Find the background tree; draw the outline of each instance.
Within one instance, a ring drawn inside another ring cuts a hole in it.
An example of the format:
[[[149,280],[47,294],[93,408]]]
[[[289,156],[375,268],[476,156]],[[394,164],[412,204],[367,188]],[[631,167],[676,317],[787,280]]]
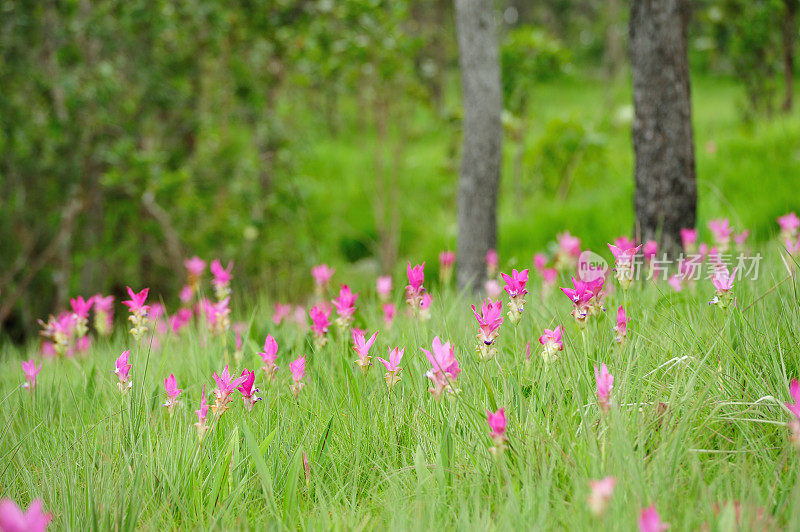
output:
[[[487,251],[496,246],[497,230],[497,196],[501,162],[502,126],[501,122],[502,95],[497,31],[492,0],[456,0],[455,5],[457,35],[461,73],[463,106],[464,110],[462,156],[459,178],[458,197],[458,264],[457,279],[459,287],[470,286],[474,289],[482,285],[485,275],[484,257]]]
[[[690,0],[633,0],[629,30],[634,103],[633,140],[635,155],[635,208],[637,231],[641,240],[656,238],[664,251],[671,252],[680,249],[679,231],[683,227],[693,227],[695,223],[697,198],[687,47],[687,29],[690,16]]]

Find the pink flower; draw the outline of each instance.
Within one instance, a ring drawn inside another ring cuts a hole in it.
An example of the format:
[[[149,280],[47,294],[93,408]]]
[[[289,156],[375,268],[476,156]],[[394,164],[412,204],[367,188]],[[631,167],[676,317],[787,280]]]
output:
[[[614,377],[609,373],[605,363],[602,363],[599,371],[596,365],[594,367],[596,382],[596,394],[601,411],[608,411],[610,404],[610,396],[613,386]]]
[[[44,341],[41,345],[40,352],[43,357],[48,358],[52,358],[57,356],[57,352],[53,343],[48,341]]]
[[[356,351],[358,359],[353,363],[359,365],[363,373],[365,373],[371,364],[371,358],[369,355],[369,351],[376,339],[378,332],[377,330],[369,339],[365,340],[365,332],[354,328],[351,333],[353,342],[353,349]]]
[[[543,282],[545,286],[551,286],[555,284],[558,275],[558,271],[554,268],[546,268],[542,270]]]
[[[696,251],[696,247],[698,235],[697,229],[691,228],[682,228],[680,231],[681,238],[684,251],[688,253],[692,253]]]
[[[128,307],[131,313],[136,313],[147,314],[150,308],[145,302],[149,292],[149,288],[145,288],[136,294],[128,285],[126,288],[130,299],[122,302],[122,304]]]
[[[715,295],[709,303],[718,305],[721,309],[727,309],[732,301],[734,308],[736,305],[736,301],[733,297],[732,291],[737,271],[736,267],[730,274],[726,266],[722,266],[715,269],[711,279],[712,283],[716,290]]]
[[[571,277],[574,288],[567,288],[561,287],[562,292],[572,301],[574,308],[571,314],[576,320],[577,324],[581,327],[585,326],[589,314],[591,310],[590,303],[595,295],[589,284]]]
[[[642,246],[642,251],[645,261],[652,261],[658,253],[658,243],[654,240],[649,240]]]
[[[312,307],[309,312],[309,315],[312,321],[312,325],[311,327],[320,347],[326,343],[325,335],[327,334],[330,323],[329,319],[332,309],[329,307],[318,304]]]
[[[202,390],[201,400],[201,404],[199,409],[195,411],[199,421],[194,424],[197,429],[199,437],[201,441],[209,428],[207,422],[207,415],[209,406],[206,400],[205,391],[205,384]]]
[[[384,303],[382,306],[384,321],[387,328],[391,327],[392,324],[397,311],[395,303]]]
[[[793,211],[777,218],[778,223],[781,229],[782,235],[784,238],[797,236],[798,230],[800,227],[800,218]]]
[[[505,444],[507,440],[506,431],[507,423],[504,408],[500,408],[495,412],[487,411],[487,420],[490,430],[490,435],[495,445],[489,450],[494,454],[499,454],[506,448]]]
[[[27,388],[32,394],[34,390],[36,385],[36,380],[38,375],[42,368],[41,363],[37,369],[35,362],[32,358],[28,361],[22,361],[21,364],[24,375],[27,382],[23,384],[23,388]]]
[[[790,395],[793,401],[785,403],[793,417],[788,424],[791,432],[790,440],[794,443],[795,446],[800,448],[800,383],[797,379],[793,379],[790,384]]]
[[[498,353],[495,348],[489,349],[498,335],[498,330],[504,320],[502,313],[502,301],[495,302],[488,298],[482,304],[481,314],[478,314],[475,305],[470,306],[479,324],[480,331],[477,337],[479,341],[478,350],[481,354],[482,360],[489,360]]]
[[[399,374],[402,370],[400,363],[404,354],[404,348],[393,348],[395,349],[390,349],[388,361],[380,357],[376,357],[385,367],[387,370],[384,377],[388,388],[392,388],[395,384],[401,380],[401,378]]]
[[[621,287],[626,291],[630,286],[634,277],[635,256],[643,246],[631,246],[622,248],[608,243],[608,246],[615,258],[616,273],[615,276],[619,282]]]
[[[193,256],[192,258],[184,260],[184,265],[187,271],[189,277],[195,279],[199,279],[203,274],[205,270],[207,262],[196,256]],[[220,263],[217,261],[218,265]]]
[[[420,301],[425,290],[423,286],[424,278],[424,262],[420,265],[411,266],[410,262],[407,262],[407,276],[409,284],[406,287],[406,300],[415,315],[417,315],[420,307]]]
[[[499,282],[495,279],[488,279],[485,283],[484,287],[488,297],[495,299],[499,298],[502,293],[502,289]]]
[[[37,499],[33,500],[25,513],[19,508],[15,502],[8,498],[0,500],[0,531],[5,532],[42,532],[46,530],[52,518],[52,513],[44,513],[42,499]]]
[[[451,251],[443,251],[439,254],[440,270],[440,279],[442,283],[448,283],[452,277],[453,267],[456,258],[455,254]]]
[[[677,292],[681,292],[683,289],[683,284],[682,280],[683,278],[681,274],[675,274],[670,276],[668,280],[669,285]]]
[[[543,347],[541,354],[544,361],[549,363],[555,361],[558,357],[558,352],[563,350],[562,329],[560,324],[553,329],[544,329],[543,333],[539,338],[539,342]]]
[[[611,476],[607,476],[599,480],[589,480],[590,491],[587,501],[587,503],[594,516],[599,517],[603,515],[608,504],[611,500],[616,483],[616,479]]]
[[[547,262],[547,257],[542,253],[536,253],[533,257],[534,268],[541,273],[546,268]]]
[[[100,294],[96,294],[92,297],[94,304],[94,326],[100,336],[107,336],[111,334],[113,327],[114,307],[113,309],[114,296],[110,295],[105,297]]]
[[[347,328],[352,321],[355,310],[355,302],[358,298],[358,294],[351,291],[347,284],[341,286],[338,299],[331,300],[336,309],[338,315],[337,324],[343,328]]]
[[[528,280],[528,276],[529,270],[527,269],[520,271],[513,269],[510,276],[505,273],[501,274],[506,284],[505,289],[509,296],[509,309],[508,316],[511,322],[516,325],[519,321],[526,302],[524,297],[528,292],[525,287]]]
[[[191,286],[185,284],[182,288],[179,293],[179,297],[180,301],[184,304],[188,304],[191,302],[194,295],[194,291]]]
[[[627,333],[627,325],[630,320],[626,315],[626,313],[622,305],[620,305],[617,312],[617,324],[614,330],[616,333],[616,340],[619,344],[623,343],[626,337]]]
[[[241,357],[243,345],[243,335],[246,331],[247,327],[247,324],[243,322],[235,322],[232,326],[235,336],[235,345],[237,356]]]
[[[328,265],[323,263],[319,265],[312,267],[311,272],[315,282],[316,286],[321,289],[325,288],[334,274],[335,273],[335,269],[328,266]]]
[[[214,392],[215,398],[215,403],[212,407],[212,412],[221,414],[226,410],[231,399],[231,394],[246,380],[246,376],[242,376],[235,378],[231,377],[227,364],[219,376],[215,371],[212,376],[217,386]]]
[[[280,325],[284,319],[290,315],[292,308],[290,304],[286,304],[276,303],[274,312],[272,318],[272,320],[275,325]]]
[[[132,383],[129,379],[130,375],[131,364],[129,362],[130,351],[125,349],[115,361],[115,368],[113,372],[119,378],[118,387],[123,394],[132,387]]]
[[[376,281],[376,291],[382,301],[387,301],[390,296],[392,288],[392,278],[389,274],[385,276],[379,276]]]
[[[177,388],[177,384],[176,379],[172,373],[170,376],[164,379],[164,386],[167,396],[167,401],[162,406],[166,407],[171,415],[174,407],[178,402],[177,399],[182,391],[182,389]]]
[[[428,293],[424,293],[420,299],[419,314],[419,318],[424,321],[429,320],[431,316],[432,296]]]
[[[70,304],[73,311],[76,316],[85,320],[88,319],[89,312],[92,307],[94,299],[91,296],[88,300],[84,300],[83,296],[77,296],[79,297],[70,300]]]
[[[665,523],[662,523],[661,519],[654,505],[651,506],[642,510],[638,521],[638,525],[640,532],[663,532],[668,529],[669,525]]]
[[[227,297],[214,303],[206,299],[201,300],[200,305],[205,315],[208,326],[212,333],[219,335],[227,331],[230,326],[230,317],[229,298]]]
[[[557,240],[558,248],[555,255],[555,264],[557,269],[562,270],[567,270],[574,266],[581,252],[580,245],[581,247],[580,239],[572,235],[567,231],[557,235]]]
[[[452,386],[461,370],[455,357],[453,349],[449,341],[443,345],[437,335],[432,342],[432,352],[422,348],[421,349],[433,367],[424,375],[432,381],[433,387],[429,388],[429,392],[433,394],[436,399],[441,397],[442,392],[447,391],[450,393],[454,392]]]
[[[263,352],[258,353],[264,363],[262,368],[270,382],[273,380],[278,368],[275,364],[277,357],[278,345],[276,341],[272,336],[268,334],[265,340]]]
[[[192,310],[188,308],[181,308],[173,315],[169,317],[170,325],[172,329],[173,333],[177,333],[190,322],[193,316]]]
[[[625,235],[616,238],[613,244],[617,247],[623,250],[636,247],[636,242]]]
[[[210,269],[213,276],[212,284],[215,291],[215,295],[218,300],[224,299],[230,296],[231,291],[229,285],[232,278],[232,273],[233,263],[229,261],[227,267],[223,268],[219,259],[215,259],[211,264]]]
[[[302,381],[305,374],[305,357],[300,356],[294,361],[290,363],[289,367],[294,383],[290,387],[291,390],[295,399],[297,399],[299,393],[305,385]]]
[[[498,270],[499,260],[498,252],[494,249],[489,249],[486,253],[485,257],[485,261],[487,266],[487,272],[489,277],[495,276]]]
[[[255,403],[262,399],[256,396],[260,389],[254,387],[255,377],[255,372],[244,368],[240,378],[243,377],[244,379],[238,387],[238,389],[242,395],[243,401],[247,410],[251,411]]]
[[[712,233],[713,238],[716,244],[720,249],[723,252],[727,251],[733,229],[730,225],[728,218],[722,219],[712,220],[708,222],[708,227]]]
[[[736,246],[740,248],[745,245],[746,241],[750,234],[750,230],[745,230],[740,233],[733,235],[733,239]]]

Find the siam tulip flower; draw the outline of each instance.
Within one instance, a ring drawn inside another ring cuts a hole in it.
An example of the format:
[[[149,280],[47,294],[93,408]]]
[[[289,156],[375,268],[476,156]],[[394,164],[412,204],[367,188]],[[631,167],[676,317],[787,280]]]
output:
[[[526,342],[526,348],[525,352],[526,356],[526,364],[530,362],[531,352],[531,348],[530,341]]]
[[[176,334],[192,320],[193,314],[192,310],[188,308],[180,308],[174,315],[170,316],[169,320],[172,331]]]
[[[130,379],[130,370],[132,366],[129,363],[130,350],[124,350],[115,362],[115,368],[113,372],[117,376],[119,381],[117,385],[120,391],[124,394],[132,387],[132,382]]]
[[[315,282],[315,290],[317,297],[321,298],[326,291],[330,280],[335,273],[335,269],[330,267],[324,263],[311,268],[311,273]]]
[[[563,271],[574,269],[581,252],[580,245],[580,239],[572,235],[567,231],[557,235],[557,240],[558,248],[555,255],[554,261],[556,269]]]
[[[541,354],[541,356],[546,363],[554,362],[558,357],[558,352],[564,349],[562,338],[562,329],[560,324],[553,329],[544,329],[544,333],[539,338],[539,342],[543,347]]]
[[[205,315],[209,329],[213,334],[218,336],[223,334],[230,328],[230,316],[229,299],[227,297],[214,303],[206,299],[201,300],[201,307]]]
[[[244,368],[240,378],[244,377],[244,379],[238,387],[238,389],[242,395],[243,401],[247,410],[251,412],[255,403],[262,399],[255,394],[259,393],[259,389],[254,387],[255,377],[255,372]]]
[[[393,303],[384,303],[382,306],[384,322],[387,328],[391,328],[395,316],[397,311],[396,305]]]
[[[501,286],[499,282],[495,279],[488,279],[485,283],[484,288],[486,292],[487,296],[493,299],[498,299],[501,295],[503,291]]]
[[[162,319],[162,317],[166,314],[166,310],[162,304],[157,302],[152,305],[149,313],[148,314],[148,318],[150,322],[155,324],[156,330],[154,331],[160,335],[164,335],[168,332],[169,326],[168,320]]]
[[[423,321],[428,321],[431,317],[431,313],[432,297],[428,292],[422,295],[420,302],[419,319]]]
[[[149,305],[144,305],[149,292],[149,288],[145,288],[136,294],[128,285],[127,289],[130,299],[121,303],[129,308],[130,313],[129,320],[133,325],[130,332],[138,343],[147,331]]]
[[[638,522],[639,532],[663,532],[667,530],[669,526],[668,524],[662,522],[660,517],[654,505],[651,506],[642,510]]]
[[[411,266],[410,262],[407,262],[407,276],[409,284],[406,287],[406,301],[411,308],[414,315],[417,316],[419,311],[423,293],[426,291],[423,286],[424,278],[424,262],[420,265]]]
[[[512,323],[518,324],[526,302],[524,298],[528,292],[525,287],[528,280],[528,268],[521,271],[513,269],[511,275],[501,274],[506,284],[504,288],[509,296],[509,310],[507,315]]]
[[[54,358],[57,354],[55,347],[53,343],[49,341],[45,341],[41,343],[40,354],[46,358]]]
[[[612,497],[616,483],[616,479],[611,476],[607,476],[599,480],[589,480],[590,493],[587,499],[587,503],[592,513],[595,517],[601,517],[604,513]]]
[[[211,407],[213,412],[220,415],[226,411],[231,400],[231,394],[246,380],[246,376],[242,376],[234,378],[230,375],[227,364],[219,376],[215,371],[212,376],[218,387],[214,390],[215,400],[215,404]]]
[[[243,355],[243,335],[246,331],[247,327],[247,324],[243,322],[237,322],[232,325],[235,337],[235,350],[234,357],[237,362],[242,360]]]
[[[623,235],[614,240],[614,245],[621,249],[627,249],[631,248],[636,247],[636,242],[625,235]]]
[[[617,312],[617,323],[613,330],[616,332],[616,341],[619,345],[623,344],[626,338],[627,334],[627,325],[630,320],[626,315],[626,313],[622,305],[620,305]]]
[[[286,304],[276,303],[274,309],[272,320],[275,325],[279,325],[290,315],[292,311],[292,307],[290,304]]]
[[[669,285],[677,292],[681,292],[683,289],[683,276],[680,274],[675,274],[670,276],[668,280]]]
[[[327,343],[326,334],[331,323],[329,319],[332,309],[329,307],[319,304],[312,306],[309,312],[309,315],[312,321],[312,325],[311,328],[314,334],[316,344],[319,349]]]
[[[390,349],[388,361],[380,357],[376,357],[385,367],[387,371],[386,372],[384,378],[388,388],[390,389],[401,380],[400,372],[403,370],[399,365],[404,354],[404,348],[393,348],[395,349]]]
[[[586,321],[591,311],[591,301],[594,296],[590,286],[586,283],[572,277],[573,289],[561,287],[562,292],[569,297],[573,304],[574,308],[571,313],[575,319],[578,326],[582,328],[586,325]]]
[[[91,296],[88,300],[84,300],[82,296],[79,296],[74,299],[70,299],[70,305],[72,309],[76,335],[79,339],[83,337],[88,333],[88,316],[93,304],[93,299]]]
[[[733,228],[731,227],[728,218],[722,219],[712,220],[708,222],[708,227],[712,233],[713,240],[721,253],[725,253],[729,248],[731,236],[733,232]]]
[[[177,399],[182,391],[182,389],[177,388],[177,384],[176,379],[172,373],[170,376],[164,379],[164,386],[167,396],[167,400],[162,406],[166,407],[171,417],[174,408],[179,402]]]
[[[490,436],[494,443],[494,445],[490,450],[491,454],[498,455],[505,451],[507,439],[506,433],[507,423],[504,408],[500,408],[495,412],[487,411],[487,420],[490,430]]]
[[[698,233],[697,229],[691,228],[682,228],[680,231],[682,246],[685,252],[689,254],[694,254],[697,250],[697,243]]]
[[[608,412],[610,405],[610,397],[613,386],[614,377],[609,373],[605,363],[602,363],[599,371],[596,365],[594,367],[596,382],[596,393],[599,407],[602,412]]]
[[[268,334],[265,340],[263,352],[258,353],[264,363],[262,369],[266,375],[269,382],[271,383],[274,379],[279,367],[274,364],[277,358],[278,345],[276,341],[272,336]]]
[[[737,271],[737,267],[729,274],[727,267],[716,267],[711,279],[712,283],[716,290],[715,295],[709,303],[718,305],[721,309],[727,309],[732,303],[735,308],[736,300],[732,292]]]
[[[487,277],[491,278],[496,276],[498,271],[499,261],[499,257],[497,251],[494,249],[489,249],[486,253],[485,257],[485,261],[487,266]]]
[[[554,268],[546,268],[541,271],[543,280],[542,283],[542,292],[541,294],[543,298],[546,298],[552,290],[556,283],[558,275],[558,271]]]
[[[456,257],[454,252],[450,251],[443,251],[439,254],[440,270],[440,280],[443,285],[449,283],[452,277],[453,269]]]
[[[194,296],[194,292],[189,284],[182,287],[179,293],[179,298],[181,302],[185,305],[189,305],[191,303]]]
[[[750,234],[750,230],[749,229],[737,234],[733,234],[733,238],[736,249],[740,251],[744,251],[746,242]]]
[[[199,421],[194,424],[197,429],[200,441],[202,441],[205,434],[209,429],[207,422],[207,418],[209,405],[206,400],[205,391],[205,385],[203,385],[200,408],[195,411]]]
[[[796,258],[800,259],[800,237],[795,240],[791,238],[787,238],[784,242],[785,247],[787,252],[792,258]],[[795,267],[795,263],[792,259],[788,261],[784,260],[784,263],[791,276],[793,274]]]
[[[308,490],[311,478],[311,472],[310,465],[307,454],[304,450],[302,453],[302,459],[305,476],[306,486]]]
[[[197,256],[193,256],[192,258],[184,260],[184,265],[187,271],[187,286],[192,294],[198,290],[200,281],[206,267],[206,262]]]
[[[347,284],[341,286],[338,299],[331,300],[336,309],[338,316],[336,322],[342,331],[348,328],[352,322],[355,311],[355,302],[358,298],[358,294],[352,292]]]
[[[392,288],[392,278],[389,274],[384,276],[379,276],[376,281],[376,291],[379,297],[382,302],[387,302],[390,296]]]
[[[233,262],[229,261],[227,267],[223,268],[219,259],[215,259],[211,264],[210,269],[213,276],[212,284],[215,292],[215,296],[218,301],[229,298],[231,294],[230,283],[232,276],[231,272],[233,267]]]
[[[289,368],[294,382],[289,386],[295,399],[297,399],[301,390],[306,385],[302,381],[305,374],[305,357],[300,356],[294,361],[290,363]]]
[[[0,531],[5,532],[44,532],[52,519],[52,514],[43,512],[43,503],[41,499],[37,499],[33,500],[25,513],[12,499],[7,498],[0,501]]]
[[[294,309],[292,317],[293,321],[297,324],[298,328],[303,331],[307,330],[308,324],[306,315],[306,311],[303,306],[297,305]],[[327,305],[322,305],[321,309],[322,308],[328,309]]]
[[[424,375],[432,381],[432,386],[429,390],[438,401],[444,391],[451,393],[455,393],[453,386],[461,370],[455,357],[453,349],[449,341],[443,345],[437,335],[432,342],[432,352],[422,348],[421,349],[433,367]]]
[[[114,318],[114,311],[113,304],[115,299],[113,295],[105,296],[101,294],[96,294],[92,297],[94,312],[94,325],[95,329],[100,336],[108,337],[113,330]]]
[[[701,243],[698,247],[698,253],[700,257],[701,262],[706,259],[706,257],[709,253],[709,246],[705,243]]]
[[[642,250],[643,256],[645,261],[649,263],[655,258],[658,252],[658,243],[654,240],[649,240],[642,245]]]
[[[493,347],[494,340],[498,337],[498,330],[504,320],[502,313],[502,301],[493,302],[489,297],[482,304],[481,314],[478,313],[474,304],[471,308],[479,324],[480,330],[476,337],[479,341],[476,349],[479,353],[482,360],[487,361],[494,357],[497,353],[497,349]]]
[[[75,344],[75,352],[80,353],[84,353],[88,352],[91,346],[91,337],[85,336],[76,339]]]
[[[605,276],[598,276],[589,281],[585,281],[586,288],[591,292],[593,297],[589,301],[588,308],[592,315],[597,315],[601,312],[605,311],[604,303],[606,294],[603,290],[605,280]]]
[[[366,374],[368,369],[371,364],[371,357],[368,353],[374,342],[377,336],[378,332],[377,330],[369,339],[365,340],[365,332],[354,328],[351,333],[352,334],[353,348],[356,351],[358,358],[353,362],[361,368],[362,373]]]
[[[633,246],[625,248],[621,248],[611,244],[607,244],[615,258],[616,274],[615,276],[623,290],[627,290],[630,286],[634,278],[635,257],[642,246]]]
[[[51,314],[46,323],[40,319],[38,322],[42,329],[40,335],[53,341],[51,343],[56,356],[62,356],[67,352],[73,329],[73,315],[70,313],[63,313],[56,317]]]
[[[790,384],[790,395],[794,403],[786,403],[786,405],[792,415],[792,417],[788,425],[790,429],[791,433],[790,439],[795,446],[800,450],[800,383],[797,379],[793,379]]]
[[[800,218],[793,212],[788,213],[777,218],[778,223],[781,229],[781,232],[780,236],[783,241],[789,238],[795,239],[798,235],[798,231],[800,228]]]
[[[22,361],[21,365],[27,382],[22,385],[23,388],[27,388],[32,394],[36,386],[36,380],[38,375],[42,368],[41,363],[37,369],[35,362],[32,358],[28,361]]]
[[[547,257],[542,253],[538,253],[533,256],[533,261],[534,267],[540,274],[545,270],[547,263]]]

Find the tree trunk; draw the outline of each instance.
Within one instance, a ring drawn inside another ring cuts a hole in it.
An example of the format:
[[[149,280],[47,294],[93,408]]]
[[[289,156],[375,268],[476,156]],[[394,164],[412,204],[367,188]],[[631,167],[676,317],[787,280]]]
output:
[[[496,246],[496,208],[501,160],[502,127],[501,122],[502,100],[497,30],[494,16],[492,0],[455,0],[455,15],[462,83],[463,119],[463,141],[458,193],[458,264],[457,279],[459,288],[470,287],[474,290],[482,287],[485,276],[485,253]]]
[[[633,0],[629,28],[635,114],[632,131],[635,156],[635,206],[637,230],[643,240],[654,238],[660,243],[659,249],[671,254],[680,250],[680,228],[695,226],[697,196],[687,46],[687,28],[690,16],[690,0]]]
[[[793,101],[793,74],[794,66],[793,55],[796,11],[798,6],[798,0],[785,0],[785,9],[783,27],[783,60],[785,83],[785,93],[782,108],[783,112],[791,112]]]

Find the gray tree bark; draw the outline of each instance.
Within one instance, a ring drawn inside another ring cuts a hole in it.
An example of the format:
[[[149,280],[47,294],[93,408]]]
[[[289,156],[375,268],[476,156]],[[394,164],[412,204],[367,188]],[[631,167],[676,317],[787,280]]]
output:
[[[458,192],[458,251],[457,280],[459,288],[470,287],[474,290],[482,288],[486,270],[484,259],[487,251],[495,247],[497,235],[496,208],[501,161],[502,127],[501,121],[502,101],[498,38],[492,0],[455,0],[455,16],[462,84],[463,118],[463,140]]]
[[[695,226],[697,197],[687,46],[687,29],[690,16],[690,0],[632,0],[629,27],[630,47],[635,115],[632,130],[635,155],[635,206],[637,231],[642,241],[653,238],[659,242],[660,249],[672,254],[680,249],[680,228]]]

